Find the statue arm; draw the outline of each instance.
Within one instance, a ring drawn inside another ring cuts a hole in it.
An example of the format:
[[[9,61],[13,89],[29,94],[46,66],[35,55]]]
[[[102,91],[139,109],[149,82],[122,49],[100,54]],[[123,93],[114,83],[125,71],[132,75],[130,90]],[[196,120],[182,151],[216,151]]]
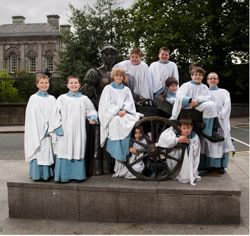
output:
[[[89,97],[90,99],[96,97],[96,91],[95,87],[98,85],[99,75],[98,71],[94,68],[90,68],[85,75],[84,79],[83,80],[83,84],[81,88],[80,87],[80,92],[81,92],[85,95]]]

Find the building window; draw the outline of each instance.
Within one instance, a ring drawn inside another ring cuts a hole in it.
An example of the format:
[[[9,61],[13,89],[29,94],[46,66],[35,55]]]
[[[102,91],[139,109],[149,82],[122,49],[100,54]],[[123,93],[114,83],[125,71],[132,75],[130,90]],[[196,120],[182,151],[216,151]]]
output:
[[[49,71],[53,71],[53,57],[47,57],[47,67]]]
[[[15,53],[11,53],[10,56],[10,71],[11,73],[15,73],[17,71],[18,67],[18,59],[16,54]]]
[[[36,72],[36,58],[30,58],[29,61],[29,71],[32,72]]]
[[[5,58],[4,67],[5,70],[7,70],[8,66],[8,58]]]

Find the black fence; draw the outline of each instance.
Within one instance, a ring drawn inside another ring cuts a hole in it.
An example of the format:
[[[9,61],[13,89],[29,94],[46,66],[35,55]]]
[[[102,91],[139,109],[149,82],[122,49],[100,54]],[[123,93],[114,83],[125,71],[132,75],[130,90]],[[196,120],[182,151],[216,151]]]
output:
[[[0,78],[0,104],[26,103],[31,95],[35,93],[37,89],[35,82],[35,74],[26,74],[18,76],[14,76],[11,78]],[[231,73],[227,75],[225,74],[220,75],[220,82],[219,87],[227,89],[231,95],[231,99],[232,103],[249,103],[249,64],[241,64],[239,65],[234,65],[230,67]],[[50,86],[49,93],[57,98],[60,95],[67,92],[68,90],[66,86],[66,79],[61,77],[51,77],[50,80]],[[180,84],[181,84],[191,79],[187,68],[185,71],[183,67],[180,71]],[[204,83],[206,83],[206,79],[204,78]]]
[[[4,104],[23,103],[27,103],[28,100],[31,95],[37,92],[38,88],[36,86],[35,79],[35,75],[30,75],[28,76],[23,77],[5,78],[0,78],[0,103]],[[50,84],[49,93],[57,98],[60,95],[67,92],[68,90],[66,86],[66,80],[60,77],[53,77],[51,78],[50,79]]]

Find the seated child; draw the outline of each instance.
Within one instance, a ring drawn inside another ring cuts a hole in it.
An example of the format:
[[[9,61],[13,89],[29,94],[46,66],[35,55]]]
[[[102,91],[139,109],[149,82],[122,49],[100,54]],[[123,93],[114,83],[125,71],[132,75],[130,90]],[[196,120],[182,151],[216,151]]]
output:
[[[134,133],[134,142],[131,142],[131,147],[129,148],[129,152],[132,154],[129,159],[129,162],[132,163],[134,162],[143,156],[143,153],[140,153],[140,150],[144,149],[146,147],[144,147],[140,144],[136,142],[139,142],[145,144],[146,144],[146,142],[145,138],[142,137],[142,127],[136,127]],[[124,163],[117,160],[116,160],[114,169],[115,173],[113,176],[114,177],[123,177],[129,179],[134,179],[136,178],[127,168],[124,164]],[[132,166],[132,167],[136,172],[140,173],[142,172],[144,168],[144,164],[143,161],[140,161]]]
[[[174,103],[176,99],[176,94],[178,87],[178,81],[173,77],[169,77],[165,82],[165,87],[164,92],[165,100],[172,104],[174,104]]]
[[[100,100],[99,105],[98,112],[100,123],[100,141],[101,147],[106,146],[106,151],[116,160],[122,161],[122,162],[126,161],[126,158],[129,153],[129,147],[130,135],[136,122],[140,119],[141,114],[136,111],[134,100],[131,92],[128,87],[124,86],[123,81],[125,77],[125,73],[124,69],[120,68],[113,68],[111,73],[112,83],[104,87]]]
[[[198,135],[192,131],[193,127],[192,120],[190,119],[179,119],[179,128],[181,131],[181,135],[178,135],[175,129],[171,127],[167,129],[160,135],[158,143],[156,143],[156,146],[171,149],[179,143],[186,143],[187,147],[185,151],[183,162],[180,170],[176,178],[179,181],[183,183],[190,183],[191,185],[195,185],[195,182],[201,180],[201,178],[198,174],[198,169],[200,158],[200,141]],[[180,158],[180,150],[174,150],[168,154],[178,159]],[[168,165],[171,169],[175,165],[176,161],[167,159]]]
[[[203,119],[205,126],[202,131],[203,132],[203,136],[213,142],[220,142],[225,139],[217,134],[217,129],[219,125],[218,123],[217,112],[216,104],[210,100],[210,96],[209,91],[207,86],[202,83],[204,77],[205,71],[200,67],[195,66],[191,70],[191,76],[192,80],[181,85],[177,92],[176,96],[176,100],[173,107],[172,111],[172,115],[170,119],[175,120],[177,119],[182,107],[190,108],[194,108],[202,113]]]

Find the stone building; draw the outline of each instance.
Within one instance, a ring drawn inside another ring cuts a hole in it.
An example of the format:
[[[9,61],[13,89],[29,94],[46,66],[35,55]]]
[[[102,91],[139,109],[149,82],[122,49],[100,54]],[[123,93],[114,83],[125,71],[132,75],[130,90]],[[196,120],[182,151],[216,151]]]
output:
[[[62,49],[62,44],[60,39],[60,35],[63,30],[70,30],[70,25],[63,25],[59,26],[59,15],[47,15],[47,23],[25,23],[25,17],[21,16],[12,16],[13,24],[8,24],[0,25],[0,70],[5,70],[11,73],[21,70],[34,73],[43,71],[47,69],[52,73],[55,74],[56,66],[59,61],[59,53]]]

